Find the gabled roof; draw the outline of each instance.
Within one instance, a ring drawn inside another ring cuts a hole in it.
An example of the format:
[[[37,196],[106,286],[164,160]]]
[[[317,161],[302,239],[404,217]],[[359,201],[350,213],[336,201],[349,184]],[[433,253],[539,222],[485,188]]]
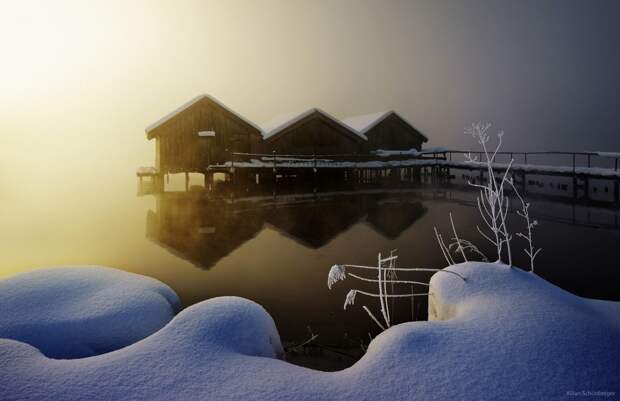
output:
[[[262,131],[261,128],[254,123],[240,115],[236,112],[214,97],[208,94],[203,94],[196,97],[185,103],[173,111],[167,114],[158,120],[146,127],[145,131],[147,134],[187,109],[205,98],[210,100],[234,115],[259,131]]]
[[[348,117],[343,119],[343,123],[353,128],[361,135],[365,137],[367,132],[391,115],[395,115],[420,134],[426,141],[428,138],[420,132],[407,120],[393,110],[385,111]]]
[[[368,140],[365,136],[360,134],[359,132],[335,117],[319,108],[312,108],[303,112],[285,115],[283,115],[263,124],[263,138],[266,140],[272,137],[280,132],[314,113],[318,113],[320,114],[363,139]]]
[[[366,132],[388,116],[392,111],[381,111],[383,112],[369,113],[371,114],[353,116],[343,119],[343,122],[357,131],[362,134]]]

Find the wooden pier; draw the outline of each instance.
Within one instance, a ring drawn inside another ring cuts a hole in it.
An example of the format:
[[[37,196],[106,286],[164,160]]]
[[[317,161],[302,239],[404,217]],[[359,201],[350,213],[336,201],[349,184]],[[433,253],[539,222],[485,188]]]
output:
[[[302,184],[316,187],[320,181],[330,181],[360,186],[378,184],[450,183],[457,178],[456,172],[466,172],[468,181],[479,183],[486,181],[488,171],[486,163],[465,160],[464,154],[469,154],[481,160],[484,156],[479,152],[456,150],[436,151],[410,151],[369,154],[353,154],[311,155],[244,153],[229,152],[228,161],[208,165],[205,171],[191,171],[204,174],[205,188],[212,189],[214,174],[221,174],[226,182],[235,187],[255,186],[273,186],[283,182]],[[605,181],[605,191],[613,192],[613,203],[620,204],[620,176],[619,163],[620,153],[535,151],[537,152],[498,152],[493,167],[495,174],[503,173],[511,161],[510,175],[525,191],[529,176],[564,177],[571,179],[572,196],[589,199],[593,180]],[[160,191],[165,187],[163,177],[154,170],[142,168],[138,173],[138,177],[151,176]],[[186,180],[185,189],[189,189],[189,172],[184,172]]]

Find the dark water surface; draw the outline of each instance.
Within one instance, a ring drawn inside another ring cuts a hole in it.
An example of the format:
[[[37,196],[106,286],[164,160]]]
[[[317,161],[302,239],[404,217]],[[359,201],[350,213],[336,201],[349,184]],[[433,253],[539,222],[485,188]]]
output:
[[[301,343],[312,332],[319,335],[316,343],[322,347],[359,348],[378,332],[360,305],[365,305],[376,311],[376,301],[359,295],[355,305],[343,311],[345,295],[351,287],[370,288],[349,280],[339,283],[330,292],[326,285],[328,271],[334,263],[376,265],[377,253],[397,249],[399,266],[441,268],[446,265],[434,237],[433,227],[437,226],[447,237],[450,229],[448,214],[452,212],[460,235],[478,244],[492,258],[492,252],[474,228],[481,221],[474,205],[475,194],[467,190],[425,187],[411,190],[376,190],[255,197],[244,199],[210,199],[200,191],[186,193],[178,192],[129,198],[119,214],[119,204],[108,214],[101,208],[96,218],[89,217],[89,231],[73,230],[70,220],[56,237],[40,238],[36,236],[13,239],[13,245],[38,252],[19,252],[19,270],[54,264],[103,264],[154,277],[170,285],[180,296],[185,306],[216,296],[234,295],[260,302],[275,320],[285,344]],[[615,210],[533,198],[532,214],[540,223],[535,232],[536,242],[543,250],[536,262],[538,274],[566,290],[585,297],[620,300],[618,254],[620,243],[619,211]],[[413,311],[417,320],[426,318],[426,298],[419,297],[413,306],[408,299],[395,304],[395,321],[411,320]],[[516,265],[527,267],[529,263],[520,250],[525,244],[515,241]],[[515,228],[521,229],[522,223],[518,216],[510,214]],[[427,282],[431,274],[419,274],[409,277]],[[353,358],[342,356],[344,365],[352,363],[358,355]],[[76,210],[76,219],[86,217]],[[7,267],[3,275],[15,273]]]

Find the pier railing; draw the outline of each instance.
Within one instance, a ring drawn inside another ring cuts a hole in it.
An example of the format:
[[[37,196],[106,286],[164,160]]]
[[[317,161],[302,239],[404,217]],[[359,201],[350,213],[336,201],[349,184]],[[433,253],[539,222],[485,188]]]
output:
[[[373,161],[394,161],[406,159],[423,159],[453,161],[465,161],[465,154],[470,154],[481,160],[485,157],[481,151],[459,150],[425,151],[418,152],[404,151],[390,151],[383,154],[379,152],[374,154],[317,154],[309,155],[269,153],[250,153],[230,152],[230,158],[231,164],[253,161],[262,164],[269,163],[276,167],[284,163],[291,164],[317,165],[323,163],[336,163],[341,162],[358,163]],[[508,163],[511,159],[516,164],[572,167],[573,171],[581,167],[613,169],[618,172],[619,166],[620,153],[606,152],[577,152],[555,151],[522,151],[514,152],[502,151],[496,153],[496,163]]]
[[[555,151],[526,151],[514,152],[502,151],[497,153],[496,162],[508,162],[513,159],[515,163],[531,164],[572,167],[573,171],[578,168],[583,167],[591,168],[594,167],[612,169],[618,172],[620,153],[604,152],[577,152]],[[448,161],[465,161],[464,155],[467,154],[478,157],[478,161],[483,159],[483,153],[479,151],[459,150],[447,150],[445,154]]]
[[[393,154],[389,156],[381,156],[374,154],[307,154],[303,155],[297,154],[282,154],[275,152],[269,153],[252,153],[230,152],[230,167],[234,167],[242,163],[253,163],[257,165],[271,165],[276,168],[284,164],[291,165],[303,165],[309,167],[329,164],[346,163],[352,167],[355,167],[356,163],[360,163],[376,161],[383,161],[411,159],[411,158],[433,160],[446,160],[446,152],[423,152],[414,154],[403,152],[399,154]]]

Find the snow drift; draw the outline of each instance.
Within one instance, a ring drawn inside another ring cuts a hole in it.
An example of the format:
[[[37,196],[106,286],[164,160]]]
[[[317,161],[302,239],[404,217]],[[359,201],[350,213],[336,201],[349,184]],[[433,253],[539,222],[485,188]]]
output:
[[[13,340],[0,340],[0,397],[4,400],[118,400],[122,399],[153,400],[187,399],[202,400],[539,400],[573,399],[581,391],[612,393],[620,387],[618,372],[620,357],[620,303],[583,299],[561,290],[533,274],[503,265],[471,262],[448,267],[466,278],[466,282],[451,274],[435,274],[431,281],[429,307],[431,321],[402,324],[390,328],[373,340],[366,355],[352,367],[339,372],[327,373],[294,366],[278,359],[282,351],[277,331],[272,319],[262,307],[248,300],[226,297],[207,300],[184,310],[162,329],[141,341],[116,351],[88,358],[68,360],[49,359],[33,346]]]
[[[0,338],[9,338],[31,344],[50,358],[75,358],[95,355],[124,347],[152,334],[171,320],[180,307],[179,299],[172,289],[156,280],[143,276],[105,267],[70,267],[37,270],[0,281]]]

